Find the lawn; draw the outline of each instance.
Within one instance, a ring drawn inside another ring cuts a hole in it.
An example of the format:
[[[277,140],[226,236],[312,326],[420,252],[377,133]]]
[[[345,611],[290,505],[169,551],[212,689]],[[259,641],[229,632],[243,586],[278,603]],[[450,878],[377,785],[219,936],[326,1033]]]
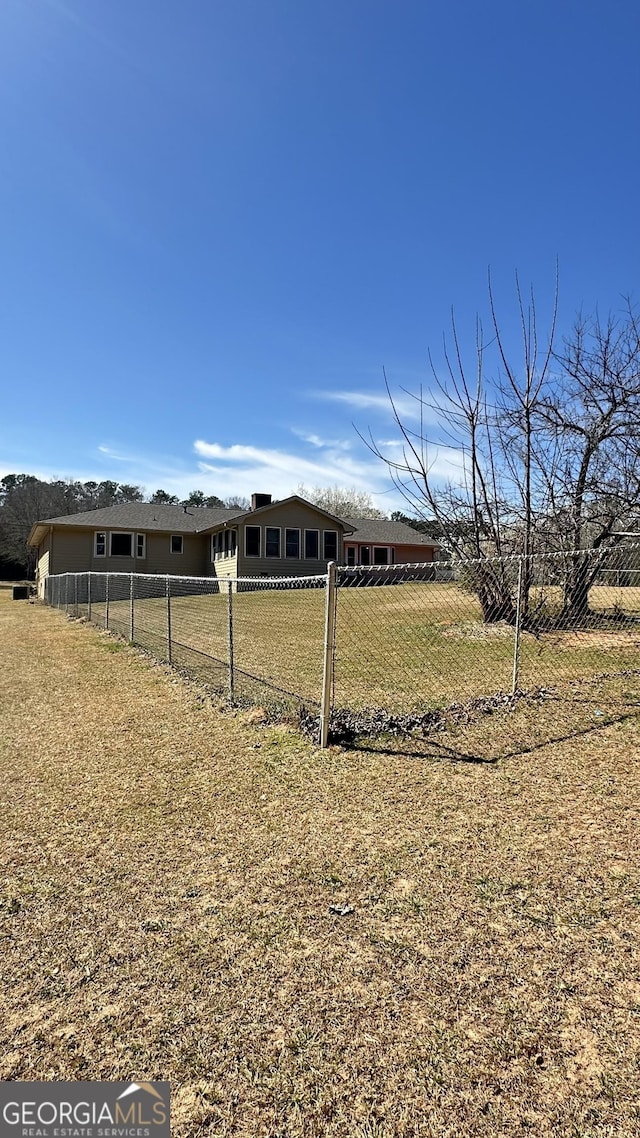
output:
[[[335,684],[335,706],[353,708],[378,706],[400,713],[511,690],[515,633],[509,624],[484,625],[476,598],[451,583],[410,583],[398,586],[338,590]],[[233,595],[234,661],[238,671],[237,694],[249,683],[240,673],[258,677],[307,701],[319,703],[322,679],[325,593],[323,589],[289,590],[266,589]],[[633,615],[640,611],[640,588],[592,588],[590,602],[596,611],[613,614],[609,627],[576,632],[524,633],[521,641],[519,687],[559,684],[604,672],[636,668],[640,657],[640,624],[624,629],[613,615],[617,607]],[[206,661],[188,650],[228,661],[228,597],[220,595],[174,597],[171,604],[173,636],[177,661],[207,673]],[[164,579],[158,578],[160,596],[135,602],[135,639],[164,659],[166,655],[166,606]],[[129,601],[111,601],[110,626],[129,635]],[[209,666],[209,675],[223,691],[229,683],[224,667]],[[559,603],[559,591],[546,589],[547,602],[553,607]],[[93,605],[93,617],[103,621],[104,605]]]
[[[640,881],[637,853],[640,777],[637,691],[626,690],[626,711],[595,719],[608,696],[593,684],[590,720],[579,726],[552,701],[473,722],[416,745],[371,741],[367,749],[319,751],[288,727],[262,725],[259,712],[222,712],[201,690],[120,642],[46,608],[12,601],[0,590],[0,724],[3,973],[0,1077],[6,1079],[170,1079],[176,1135],[361,1138],[543,1134],[629,1138],[640,1131],[637,1086],[640,1052]],[[532,720],[558,742],[518,750]],[[512,757],[492,762],[510,738]],[[342,903],[354,910],[341,916],[330,908]]]

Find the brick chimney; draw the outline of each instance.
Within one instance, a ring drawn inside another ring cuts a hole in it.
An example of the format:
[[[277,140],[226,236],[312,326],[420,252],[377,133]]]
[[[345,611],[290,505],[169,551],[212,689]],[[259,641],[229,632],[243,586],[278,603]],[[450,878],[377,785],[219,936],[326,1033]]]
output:
[[[259,493],[255,493],[251,495],[251,511],[254,511],[270,504],[271,504],[272,498],[271,494]]]

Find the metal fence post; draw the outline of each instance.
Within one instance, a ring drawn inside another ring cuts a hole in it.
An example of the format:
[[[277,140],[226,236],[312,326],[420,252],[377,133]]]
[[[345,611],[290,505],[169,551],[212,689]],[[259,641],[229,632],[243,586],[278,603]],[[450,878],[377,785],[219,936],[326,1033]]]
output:
[[[107,631],[109,630],[109,572],[105,576],[105,622],[104,626]]]
[[[229,699],[230,703],[234,703],[234,648],[233,625],[232,586],[232,582],[229,578],[228,585],[228,653],[229,675]]]
[[[513,668],[512,681],[512,695],[515,695],[518,689],[520,657],[521,625],[522,597],[522,588],[523,566],[524,556],[519,559],[517,594],[516,619],[514,641]]]
[[[319,744],[321,748],[326,748],[328,742],[333,686],[335,645],[337,587],[337,568],[335,562],[328,562],[327,569],[324,643],[323,679],[322,688],[320,718],[320,733]]]
[[[129,633],[129,639],[132,643],[134,640],[134,633],[135,629],[134,624],[134,574],[132,572],[130,578],[130,610]]]
[[[87,575],[87,618],[89,622],[91,622],[92,614],[91,581],[91,572],[89,571]]]
[[[167,661],[171,666],[172,660],[172,643],[171,620],[171,601],[170,578],[167,574],[166,581],[166,605],[167,627]]]
[[[78,617],[78,575],[77,572],[74,576],[74,617]]]

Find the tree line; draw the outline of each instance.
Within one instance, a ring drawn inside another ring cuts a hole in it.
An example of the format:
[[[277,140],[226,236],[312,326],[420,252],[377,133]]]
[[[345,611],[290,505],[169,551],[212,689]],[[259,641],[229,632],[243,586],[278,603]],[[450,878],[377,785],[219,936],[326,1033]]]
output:
[[[236,496],[223,499],[194,489],[184,500],[159,488],[147,498],[141,487],[109,480],[84,482],[58,479],[47,481],[30,474],[14,474],[5,475],[0,481],[0,577],[7,579],[28,574],[32,568],[32,557],[27,546],[28,535],[35,522],[51,517],[59,517],[129,502],[140,502],[197,507],[219,507],[249,509],[248,499]]]

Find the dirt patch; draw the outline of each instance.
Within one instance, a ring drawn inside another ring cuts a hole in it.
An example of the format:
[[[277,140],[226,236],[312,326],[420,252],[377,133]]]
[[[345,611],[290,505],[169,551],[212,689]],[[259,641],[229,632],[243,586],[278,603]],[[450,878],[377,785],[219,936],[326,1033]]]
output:
[[[625,631],[593,630],[589,629],[577,632],[565,632],[546,634],[554,637],[563,649],[583,649],[590,646],[596,649],[623,649],[628,650],[636,646],[640,649],[640,631],[635,627],[634,629]]]
[[[514,627],[506,622],[499,622],[486,624],[481,621],[473,621],[455,625],[443,626],[441,630],[444,637],[454,639],[478,641],[487,640],[499,640],[509,638],[514,639]]]

